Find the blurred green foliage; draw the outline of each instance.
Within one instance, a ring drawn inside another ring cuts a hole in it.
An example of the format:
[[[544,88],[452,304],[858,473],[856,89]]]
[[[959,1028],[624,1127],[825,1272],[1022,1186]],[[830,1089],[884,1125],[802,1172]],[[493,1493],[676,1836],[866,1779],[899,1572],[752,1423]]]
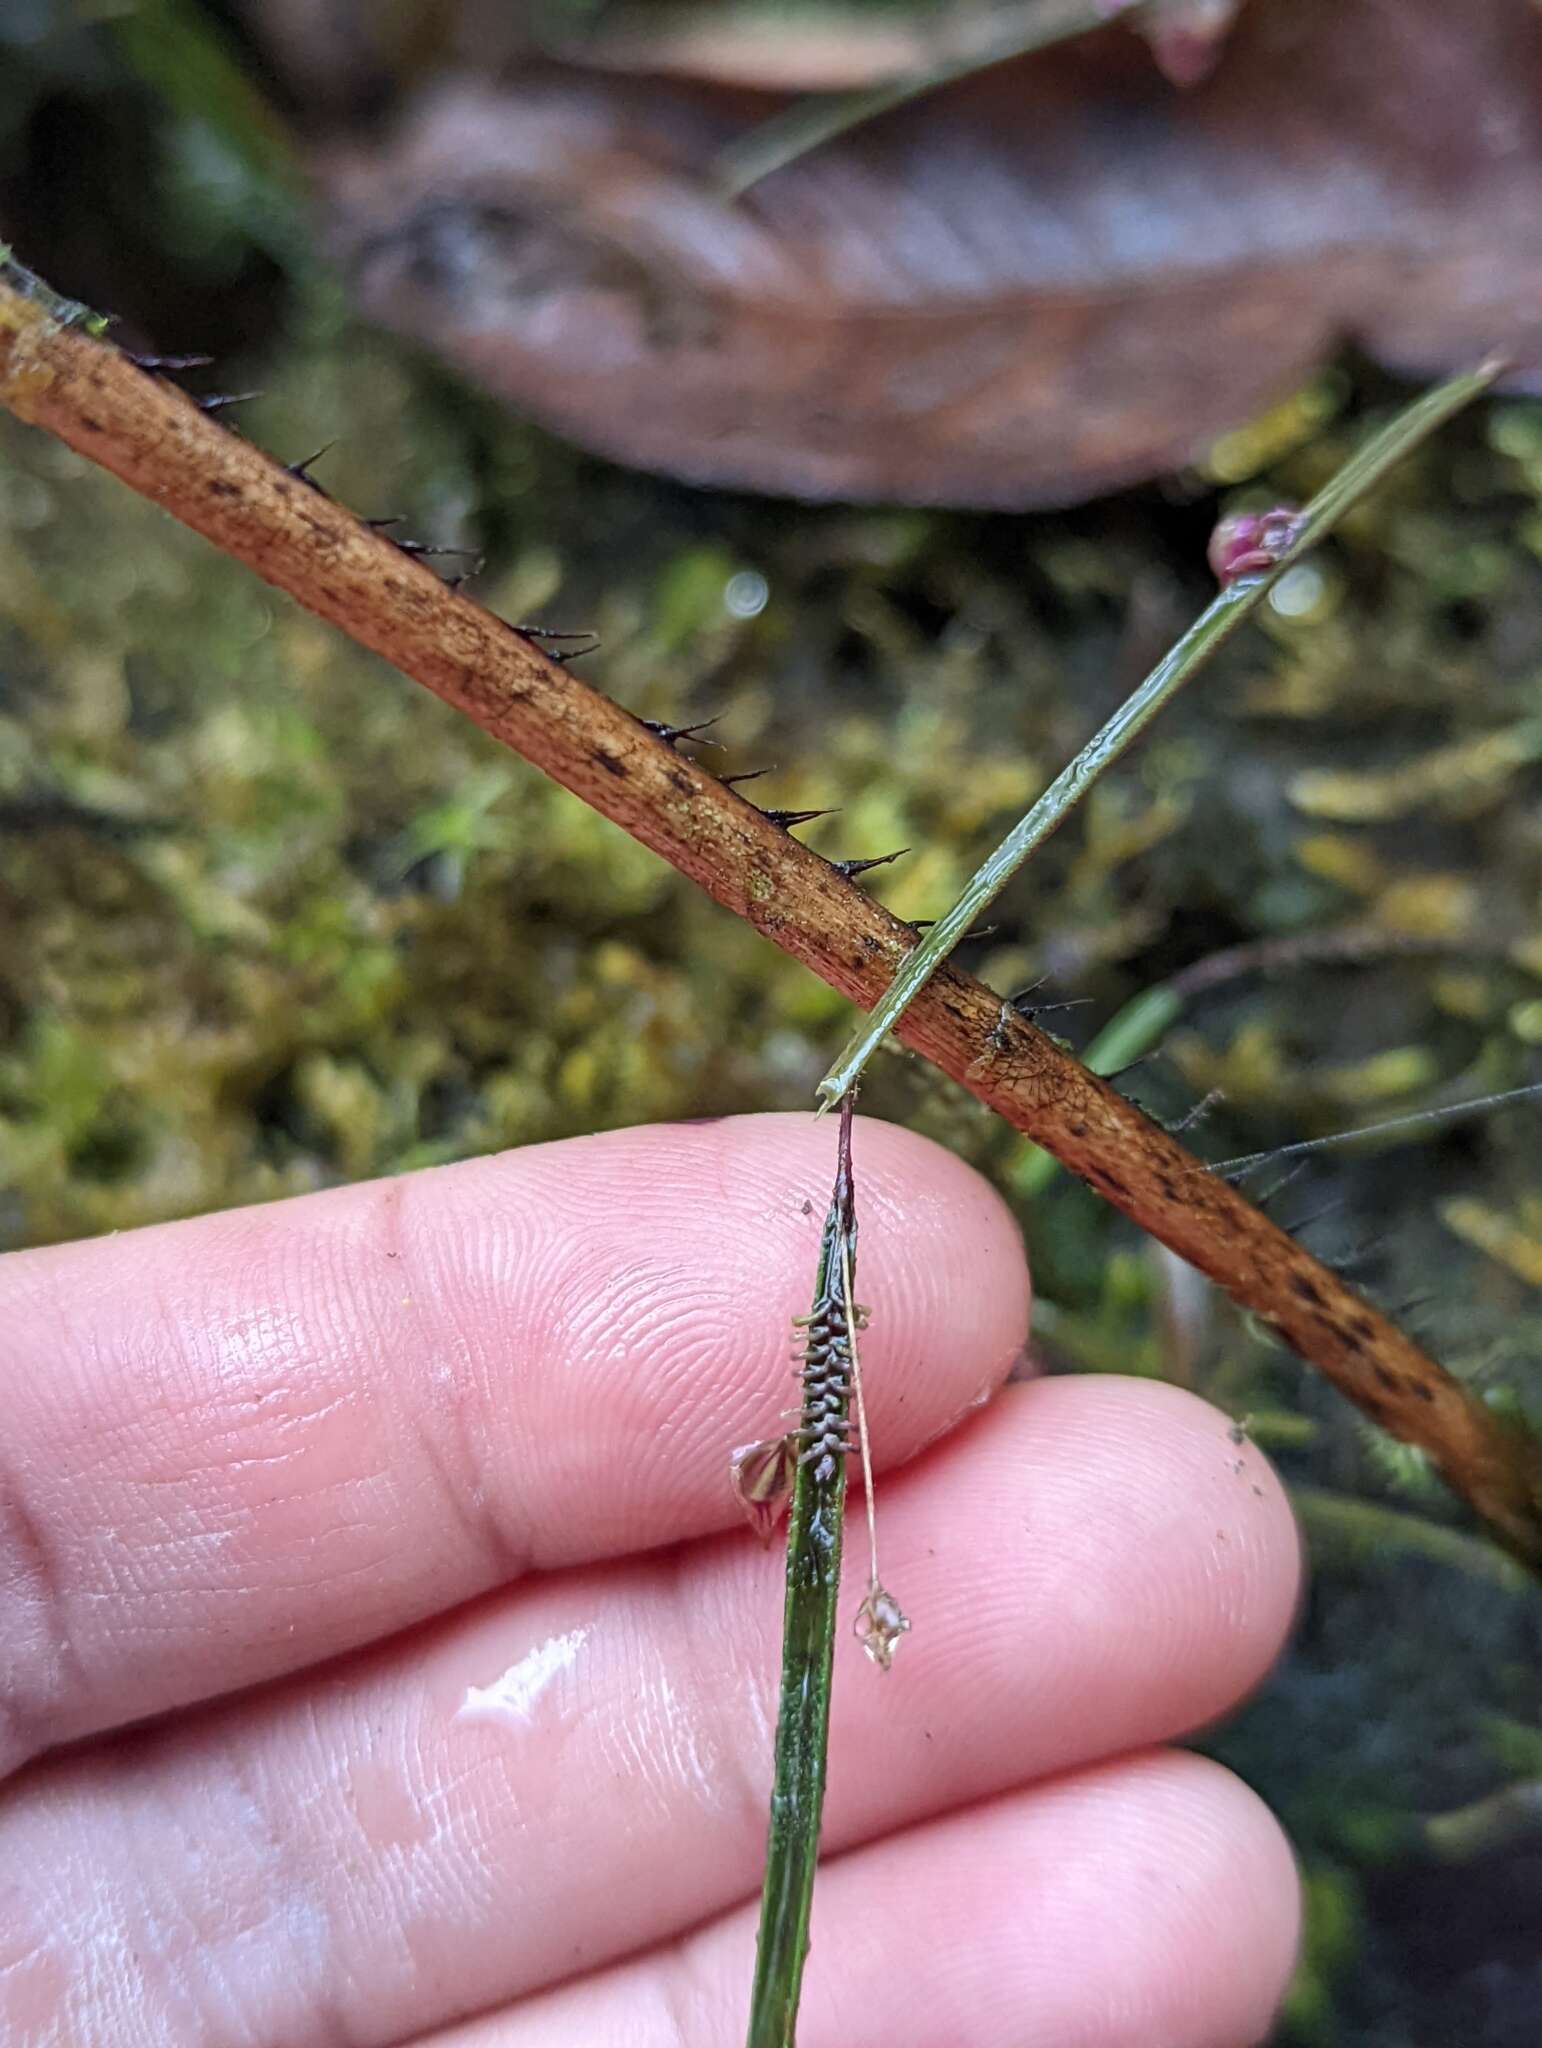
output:
[[[850,1021],[843,1001],[472,727],[55,444],[0,421],[0,1242],[35,1244],[641,1119],[803,1105]],[[488,550],[477,592],[506,616],[598,631],[585,673],[642,716],[717,719],[724,772],[776,765],[750,792],[774,805],[840,807],[807,835],[833,856],[915,850],[871,885],[904,916],[930,916],[1205,597],[1204,544],[1219,498],[1305,498],[1392,391],[1358,366],[1331,370],[1170,486],[1049,519],[805,507],[707,495],[604,467],[513,420],[418,356],[354,325],[308,254],[281,174],[236,145],[124,37],[58,22],[40,5],[0,26],[0,225],[59,287],[120,309],[136,344],[220,350],[213,387],[263,390],[238,427],[288,460],[334,441],[315,474],[339,498],[429,540]],[[1011,892],[969,961],[1004,991],[1049,977],[1034,1001],[1086,1001],[1046,1023],[1082,1044],[1133,999],[1232,946],[1283,942],[1272,971],[1216,979],[1125,1084],[1159,1114],[1226,1092],[1191,1142],[1215,1158],[1537,1078],[1542,1009],[1542,404],[1510,398],[1465,421],[1401,475],[1117,771]],[[876,1063],[865,1107],[932,1132],[1014,1192],[1035,1262],[1046,1364],[1168,1374],[1252,1425],[1297,1485],[1317,1572],[1295,1651],[1253,1706],[1211,1744],[1283,1811],[1307,1871],[1308,1945],[1282,2040],[1402,2048],[1437,2040],[1530,2048],[1542,1999],[1542,1838],[1426,1825],[1542,1773],[1542,1600],[1457,1520],[1420,1458],[1363,1426],[1302,1367],[1064,1175],[1042,1180],[1023,1141],[928,1071],[893,1056]],[[1538,1122],[1528,1108],[1418,1142],[1315,1161],[1274,1203],[1330,1258],[1369,1248],[1361,1275],[1495,1402],[1535,1420],[1542,1403]],[[81,211],[105,186],[126,136],[146,179],[111,191],[135,277]],[[1321,935],[1352,927],[1365,941],[1346,963],[1312,958]],[[79,144],[69,191],[48,185],[61,126]]]

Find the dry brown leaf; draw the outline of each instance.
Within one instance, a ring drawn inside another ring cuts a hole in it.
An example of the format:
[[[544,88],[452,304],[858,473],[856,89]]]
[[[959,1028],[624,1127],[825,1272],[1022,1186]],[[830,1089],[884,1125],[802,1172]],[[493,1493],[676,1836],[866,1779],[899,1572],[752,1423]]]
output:
[[[1501,347],[1534,382],[1542,362],[1542,13],[1527,0],[1256,0],[1237,19],[1212,77],[1188,92],[1173,88],[1137,36],[1117,28],[941,90],[822,148],[726,205],[710,183],[719,152],[773,103],[714,84],[533,66],[506,84],[462,73],[425,91],[390,140],[333,144],[317,161],[335,249],[367,310],[439,351],[521,409],[600,452],[699,481],[804,495],[1016,506],[1064,503],[1179,467],[1349,339],[1408,374],[1429,374]]]

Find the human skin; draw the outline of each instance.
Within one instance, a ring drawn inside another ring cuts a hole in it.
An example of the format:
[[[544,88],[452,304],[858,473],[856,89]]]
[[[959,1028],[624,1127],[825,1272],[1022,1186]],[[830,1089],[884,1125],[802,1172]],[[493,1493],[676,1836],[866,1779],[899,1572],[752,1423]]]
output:
[[[737,1525],[727,1462],[791,1403],[788,1319],[806,1309],[836,1132],[805,1117],[750,1117],[577,1140],[0,1262],[0,2035],[10,2048],[377,2048],[408,2040],[458,2048],[716,2048],[741,2036],[752,1962],[778,1659],[781,1563]],[[1027,1333],[1029,1285],[1013,1221],[989,1188],[949,1154],[900,1128],[858,1123],[865,1385],[877,1462],[883,1574],[914,1623],[887,1678],[839,1643],[823,1852],[799,2042],[903,2048],[1232,2048],[1265,2035],[1295,1953],[1298,1890],[1288,1847],[1255,1796],[1215,1765],[1161,1746],[1221,1715],[1268,1670],[1295,1608],[1299,1549],[1283,1493],[1263,1458],[1194,1397],[1157,1383],[1096,1377],[1003,1384]]]

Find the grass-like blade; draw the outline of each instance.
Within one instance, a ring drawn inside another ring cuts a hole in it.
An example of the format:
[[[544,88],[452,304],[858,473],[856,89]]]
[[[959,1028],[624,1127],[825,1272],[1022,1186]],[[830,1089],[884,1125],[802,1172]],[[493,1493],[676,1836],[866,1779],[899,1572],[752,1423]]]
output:
[[[1353,455],[1301,513],[1290,544],[1267,569],[1227,585],[1112,717],[1068,765],[976,872],[957,901],[905,958],[889,986],[820,1083],[818,1091],[823,1109],[841,1101],[857,1082],[874,1051],[895,1026],[910,1002],[1022,865],[1177,692],[1220,650],[1295,563],[1329,534],[1342,517],[1384,478],[1388,471],[1488,387],[1502,371],[1503,363],[1491,362],[1438,386],[1406,408]]]

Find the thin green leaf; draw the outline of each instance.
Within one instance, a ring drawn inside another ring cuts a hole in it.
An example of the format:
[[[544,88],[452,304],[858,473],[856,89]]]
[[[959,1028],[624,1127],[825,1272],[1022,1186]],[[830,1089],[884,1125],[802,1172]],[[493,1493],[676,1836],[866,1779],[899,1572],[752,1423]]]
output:
[[[1303,511],[1291,542],[1271,568],[1227,585],[1110,720],[1063,771],[976,872],[958,900],[906,957],[891,984],[818,1086],[822,1109],[841,1101],[858,1080],[869,1059],[925,983],[1016,872],[1175,694],[1224,646],[1290,568],[1331,532],[1340,519],[1407,455],[1488,387],[1504,368],[1497,360],[1454,378],[1415,401],[1356,452]]]
[[[805,1324],[805,1382],[800,1455],[789,1520],[782,1670],[769,1831],[747,2048],[793,2048],[808,1934],[826,1774],[829,1709],[846,1494],[845,1456],[820,1447],[845,1434],[849,1383],[850,1338],[846,1303],[857,1238],[851,1159],[852,1109],[843,1105],[836,1180],[819,1252],[811,1313]]]
[[[879,84],[835,93],[805,95],[746,132],[720,154],[716,168],[718,186],[729,198],[738,198],[763,178],[874,118],[964,76],[1099,28],[1143,4],[1146,0],[1044,0],[1025,23],[1015,17],[1004,24],[984,19],[977,46],[934,68]]]

